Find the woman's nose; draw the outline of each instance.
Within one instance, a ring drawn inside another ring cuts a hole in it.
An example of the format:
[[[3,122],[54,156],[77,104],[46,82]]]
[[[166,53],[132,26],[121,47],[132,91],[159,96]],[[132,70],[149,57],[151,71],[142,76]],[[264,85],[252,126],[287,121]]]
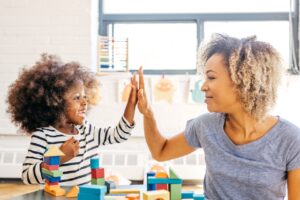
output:
[[[201,91],[207,91],[208,87],[207,89],[206,81],[202,84],[201,89]]]

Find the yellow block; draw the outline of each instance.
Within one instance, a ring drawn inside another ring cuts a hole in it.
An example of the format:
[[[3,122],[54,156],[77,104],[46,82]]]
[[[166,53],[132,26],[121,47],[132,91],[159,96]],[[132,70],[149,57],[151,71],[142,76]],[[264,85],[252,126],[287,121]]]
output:
[[[79,192],[79,187],[77,186],[73,186],[70,191],[66,194],[66,197],[70,198],[77,197]]]
[[[60,187],[59,185],[51,186],[50,187],[46,185],[44,189],[44,191],[54,196],[61,196],[65,195],[65,190]]]
[[[151,191],[145,192],[143,194],[143,200],[170,200],[170,195],[168,191],[164,190],[153,190],[155,191]]]
[[[138,189],[111,189],[110,192],[110,194],[129,194],[133,193],[136,194],[140,194],[140,190]]]

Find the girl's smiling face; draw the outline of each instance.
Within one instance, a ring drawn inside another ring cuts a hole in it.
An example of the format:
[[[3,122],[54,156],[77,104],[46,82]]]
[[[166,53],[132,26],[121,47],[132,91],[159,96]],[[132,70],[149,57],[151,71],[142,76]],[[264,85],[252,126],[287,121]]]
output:
[[[74,86],[70,88],[64,96],[64,98],[66,102],[66,109],[65,116],[67,120],[67,122],[73,124],[77,125],[81,125],[83,124],[86,117],[87,107],[87,99],[84,86],[82,82],[83,81],[78,81]]]

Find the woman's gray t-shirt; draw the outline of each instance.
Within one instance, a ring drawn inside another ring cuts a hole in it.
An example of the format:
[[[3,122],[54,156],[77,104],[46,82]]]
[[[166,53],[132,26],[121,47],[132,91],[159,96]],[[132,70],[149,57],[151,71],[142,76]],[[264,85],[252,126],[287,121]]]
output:
[[[206,199],[215,200],[221,199],[244,200],[257,200],[261,199],[266,200],[271,200],[284,199],[286,194],[287,172],[295,169],[300,168],[300,129],[291,123],[279,117],[278,121],[266,135],[255,141],[242,145],[235,145],[226,134],[224,131],[225,113],[208,113],[188,121],[184,132],[186,140],[192,147],[199,148],[203,148],[205,154],[206,168],[206,172],[204,180],[204,188]]]

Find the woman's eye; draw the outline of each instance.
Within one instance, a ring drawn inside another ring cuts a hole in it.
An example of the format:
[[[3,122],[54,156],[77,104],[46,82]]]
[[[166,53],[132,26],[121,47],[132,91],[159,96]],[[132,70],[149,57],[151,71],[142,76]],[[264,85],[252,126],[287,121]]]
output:
[[[216,78],[214,77],[209,77],[211,76],[207,77],[208,80],[212,80]]]

